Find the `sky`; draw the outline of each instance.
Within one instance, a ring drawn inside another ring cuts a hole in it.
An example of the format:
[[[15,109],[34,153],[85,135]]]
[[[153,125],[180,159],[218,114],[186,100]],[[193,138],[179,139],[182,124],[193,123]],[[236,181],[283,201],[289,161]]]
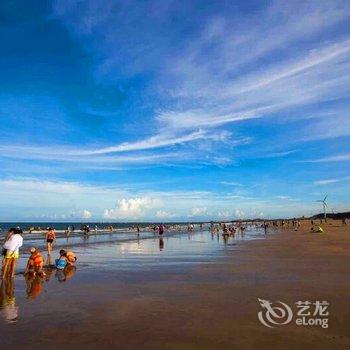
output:
[[[314,215],[323,209],[318,201],[328,194],[328,212],[350,211],[350,1],[208,1],[204,0],[120,1],[111,0],[63,1],[4,1],[0,6],[0,221],[182,221],[227,220],[258,217],[272,218]]]

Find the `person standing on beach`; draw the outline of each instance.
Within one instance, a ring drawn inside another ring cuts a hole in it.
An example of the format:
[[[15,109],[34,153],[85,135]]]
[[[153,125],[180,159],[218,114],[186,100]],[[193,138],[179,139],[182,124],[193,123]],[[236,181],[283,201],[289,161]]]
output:
[[[53,244],[56,239],[56,236],[55,231],[52,227],[48,228],[48,231],[45,238],[46,239],[48,255],[52,255],[51,254],[53,248]]]
[[[267,224],[264,220],[263,226],[265,235],[267,234]]]
[[[2,278],[5,278],[9,276],[12,278],[14,277],[16,268],[16,263],[19,257],[19,249],[23,244],[23,237],[21,236],[22,230],[16,228],[13,232],[13,233],[10,237],[5,243],[3,247],[6,251],[5,260],[3,267],[2,274]]]
[[[159,235],[163,235],[164,231],[164,225],[162,224],[160,224],[158,230]]]
[[[5,244],[11,237],[15,231],[17,229],[13,228],[10,228],[8,231],[4,240],[4,244],[2,250],[2,257],[3,255],[2,262],[2,272],[4,267],[6,260],[6,256],[7,250],[4,246]]]

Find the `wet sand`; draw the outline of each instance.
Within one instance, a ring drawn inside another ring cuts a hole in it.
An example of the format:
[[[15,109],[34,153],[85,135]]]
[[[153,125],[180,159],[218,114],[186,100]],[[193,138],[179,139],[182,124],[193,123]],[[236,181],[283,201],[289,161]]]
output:
[[[88,248],[75,274],[61,284],[53,275],[49,283],[43,283],[40,295],[27,299],[25,282],[21,276],[17,276],[15,282],[16,303],[19,308],[19,321],[15,324],[0,324],[1,347],[16,349],[51,349],[71,347],[78,348],[161,349],[308,349],[313,346],[319,349],[343,349],[350,344],[349,330],[350,320],[349,294],[350,288],[350,227],[341,227],[339,221],[325,227],[325,234],[308,233],[309,225],[305,223],[298,232],[287,229],[265,236],[261,231],[257,240],[241,240],[229,241],[227,246],[211,238],[209,233],[194,234],[189,241],[186,237],[164,239],[164,246],[160,252],[157,240],[147,240],[139,249],[136,242],[123,247],[119,246],[118,260],[112,260],[112,246],[101,246],[95,249],[95,255],[105,254],[107,263],[99,269],[98,260],[91,262],[94,250]],[[268,329],[258,321],[257,314],[261,309],[257,298],[284,302],[292,307],[298,300],[321,301],[325,300],[330,303],[329,328],[324,329],[319,326],[297,326],[294,322]],[[127,263],[120,269],[120,264],[124,259]]]

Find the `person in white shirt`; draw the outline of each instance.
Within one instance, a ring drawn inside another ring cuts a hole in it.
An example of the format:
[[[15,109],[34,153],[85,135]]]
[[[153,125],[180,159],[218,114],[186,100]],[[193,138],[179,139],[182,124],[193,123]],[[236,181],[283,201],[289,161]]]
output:
[[[7,233],[3,242],[3,245],[8,241],[13,234],[15,232],[16,228],[10,228]],[[3,246],[2,248],[2,254],[1,252],[2,258],[2,270],[3,272],[4,265],[6,261],[6,257],[7,249],[6,250]]]
[[[19,249],[23,244],[23,239],[21,235],[22,232],[23,231],[17,228],[9,238],[3,245],[4,253],[3,251],[5,261],[3,265],[2,278],[10,277],[14,277],[15,273],[16,266],[17,260],[19,257]]]

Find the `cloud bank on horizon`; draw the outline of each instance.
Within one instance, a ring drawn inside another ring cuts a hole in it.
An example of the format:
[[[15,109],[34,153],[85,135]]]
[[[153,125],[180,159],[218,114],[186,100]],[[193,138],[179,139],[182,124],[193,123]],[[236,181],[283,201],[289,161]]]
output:
[[[321,211],[317,201],[327,192],[332,206],[336,211],[349,210],[350,112],[350,4],[346,1],[274,1],[267,3],[255,1],[228,2],[224,1],[177,1],[56,1],[28,4],[19,1],[3,2],[0,6],[1,17],[0,94],[0,181],[2,192],[0,200],[0,220],[197,220],[306,215]]]

